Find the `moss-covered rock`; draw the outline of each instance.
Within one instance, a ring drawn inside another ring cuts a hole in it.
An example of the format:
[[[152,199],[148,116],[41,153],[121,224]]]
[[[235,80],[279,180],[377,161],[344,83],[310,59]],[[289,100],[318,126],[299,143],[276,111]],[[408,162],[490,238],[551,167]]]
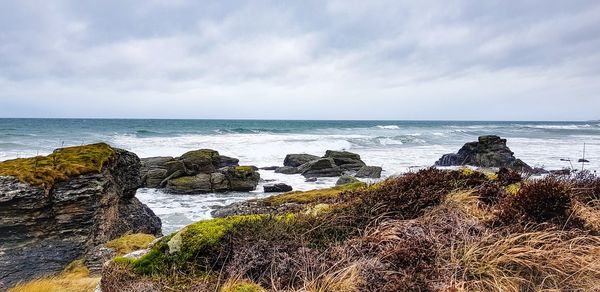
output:
[[[29,158],[22,158],[0,162],[0,176],[9,176],[16,177],[22,182],[48,189],[52,188],[55,183],[61,181],[65,181],[72,177],[90,173],[99,173],[107,161],[114,157],[115,150],[107,144],[103,143],[63,148],[55,150],[53,153],[47,156],[40,156]]]

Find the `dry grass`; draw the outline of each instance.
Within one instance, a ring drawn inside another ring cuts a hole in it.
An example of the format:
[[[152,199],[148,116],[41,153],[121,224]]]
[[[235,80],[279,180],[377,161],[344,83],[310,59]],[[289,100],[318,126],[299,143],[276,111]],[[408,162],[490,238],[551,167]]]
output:
[[[128,234],[121,237],[108,242],[104,245],[115,250],[118,256],[122,256],[137,250],[145,249],[156,237],[152,235],[146,234],[139,233],[135,234]]]
[[[10,292],[89,292],[95,289],[100,280],[100,277],[89,277],[89,270],[83,265],[82,261],[76,261],[68,266],[62,274],[55,276],[38,279],[25,283],[20,284],[8,290]]]
[[[556,230],[545,230],[500,236],[494,233],[479,241],[458,243],[452,247],[450,260],[446,265],[452,269],[452,286],[465,291],[539,291],[543,290],[570,291],[597,291],[600,287],[600,260],[598,256],[600,252],[600,237],[583,234],[577,234]]]

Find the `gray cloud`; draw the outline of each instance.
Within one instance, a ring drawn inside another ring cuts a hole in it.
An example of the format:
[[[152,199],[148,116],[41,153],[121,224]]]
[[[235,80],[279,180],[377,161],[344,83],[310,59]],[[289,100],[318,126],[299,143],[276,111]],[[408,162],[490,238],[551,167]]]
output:
[[[598,119],[600,83],[600,4],[596,1],[305,1],[217,1],[154,0],[150,1],[2,1],[0,8],[0,116],[217,118],[406,119]]]

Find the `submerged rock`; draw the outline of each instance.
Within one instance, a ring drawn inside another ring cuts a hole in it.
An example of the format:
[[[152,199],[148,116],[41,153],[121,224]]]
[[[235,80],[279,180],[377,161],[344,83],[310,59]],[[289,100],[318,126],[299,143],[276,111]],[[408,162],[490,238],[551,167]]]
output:
[[[275,192],[288,192],[293,190],[294,189],[290,186],[286,184],[282,183],[277,183],[279,184],[268,185],[263,186],[265,194],[266,193]]]
[[[435,164],[437,166],[456,166],[469,165],[479,167],[504,167],[518,171],[525,172],[529,172],[533,169],[524,162],[519,159],[515,158],[514,154],[506,145],[507,139],[502,139],[498,136],[490,135],[492,136],[482,136],[475,142],[466,143],[456,154],[447,154],[442,156]]]
[[[47,157],[39,157],[0,162],[0,235],[0,291],[20,281],[24,281],[61,271],[69,263],[91,252],[97,246],[127,233],[144,233],[161,235],[161,223],[158,217],[135,197],[136,190],[140,185],[140,160],[135,154],[103,144],[90,145],[60,149]],[[29,169],[27,164],[34,164],[35,168]]]

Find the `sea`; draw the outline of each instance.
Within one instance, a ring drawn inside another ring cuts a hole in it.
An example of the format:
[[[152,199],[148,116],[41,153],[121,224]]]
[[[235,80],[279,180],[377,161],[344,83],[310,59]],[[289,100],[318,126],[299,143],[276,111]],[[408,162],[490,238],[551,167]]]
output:
[[[205,148],[215,149],[223,155],[239,158],[241,164],[262,167],[282,165],[285,155],[289,153],[307,153],[321,156],[328,150],[346,150],[360,154],[366,164],[384,167],[384,178],[430,166],[444,154],[458,151],[464,143],[477,140],[477,136],[494,134],[508,139],[508,145],[516,156],[532,166],[550,169],[561,169],[566,167],[583,168],[595,171],[600,170],[600,121],[564,122],[484,121],[388,121],[248,120],[173,120],[151,119],[0,119],[0,161],[23,157],[49,154],[56,148],[104,141],[114,146],[134,152],[140,157],[161,156],[178,156],[190,150]],[[262,181],[256,191],[248,193],[219,193],[180,195],[167,194],[155,189],[139,189],[137,197],[151,208],[163,221],[163,232],[167,234],[195,221],[211,218],[210,212],[219,206],[270,195],[262,192],[262,184],[280,182],[290,184],[296,191],[328,187],[335,184],[335,178],[320,179],[316,182],[307,182],[299,175],[284,175],[265,170],[260,170]],[[576,162],[585,155],[585,159],[591,161],[583,166]]]

